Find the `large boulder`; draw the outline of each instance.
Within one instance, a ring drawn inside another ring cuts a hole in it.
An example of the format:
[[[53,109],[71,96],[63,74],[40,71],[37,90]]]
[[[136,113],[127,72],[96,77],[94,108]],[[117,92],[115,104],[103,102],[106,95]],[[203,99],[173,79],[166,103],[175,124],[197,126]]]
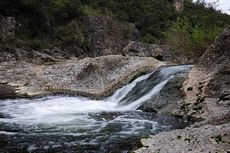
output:
[[[123,54],[131,56],[149,57],[153,57],[159,60],[162,60],[163,58],[163,51],[159,45],[153,44],[147,44],[139,42],[131,41],[129,41],[128,45],[124,47],[122,51],[123,51]]]
[[[94,58],[75,59],[63,60],[51,65],[36,65],[31,63],[15,61],[9,62],[2,62],[0,65],[0,82],[17,88],[18,95],[23,95],[32,96],[56,93],[64,94],[65,93],[69,94],[87,96],[93,98],[101,98],[107,96],[111,94],[117,89],[127,83],[135,77],[143,73],[143,72],[150,71],[164,64],[156,59],[149,57],[126,57],[118,55],[111,55],[109,56],[105,56]]]

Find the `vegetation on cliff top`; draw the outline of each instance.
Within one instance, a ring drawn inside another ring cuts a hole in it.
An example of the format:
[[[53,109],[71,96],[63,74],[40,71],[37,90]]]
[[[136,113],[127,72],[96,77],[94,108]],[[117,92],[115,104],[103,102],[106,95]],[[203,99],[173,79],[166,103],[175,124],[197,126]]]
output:
[[[84,25],[82,21],[87,16],[109,16],[122,23],[133,23],[140,33],[139,37],[134,39],[148,43],[163,43],[167,42],[175,49],[181,51],[188,51],[189,54],[194,52],[198,53],[208,46],[223,28],[230,24],[230,16],[215,10],[213,6],[207,8],[203,2],[192,3],[192,0],[185,0],[185,6],[182,12],[178,13],[170,2],[170,0],[114,0],[6,0],[0,0],[0,15],[7,16],[14,16],[20,25],[17,29],[16,34],[17,37],[13,44],[22,45],[29,45],[38,49],[49,47],[50,45],[57,46],[67,46],[73,43],[75,43],[82,48],[87,48],[87,41],[84,29],[87,25]],[[73,25],[73,20],[77,21],[77,25]]]

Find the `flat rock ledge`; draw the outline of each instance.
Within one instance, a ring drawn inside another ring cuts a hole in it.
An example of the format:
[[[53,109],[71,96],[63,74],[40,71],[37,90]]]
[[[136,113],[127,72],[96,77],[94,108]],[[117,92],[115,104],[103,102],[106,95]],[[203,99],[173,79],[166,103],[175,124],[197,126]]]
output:
[[[142,139],[142,143],[144,147],[141,148],[135,151],[135,153],[229,153],[230,151],[230,124],[224,124],[220,125],[208,125],[197,128],[186,128],[182,130],[177,130],[169,132],[164,132],[146,139]]]
[[[0,65],[0,83],[4,88],[4,92],[10,88],[10,94],[12,95],[12,89],[14,89],[16,94],[15,97],[28,97],[41,96],[51,94],[70,94],[75,95],[86,96],[92,98],[101,98],[107,96],[111,94],[117,89],[128,83],[130,81],[135,77],[144,73],[151,71],[164,64],[156,59],[149,57],[129,57],[117,55],[110,55],[95,58],[73,59],[68,60],[60,61],[56,63],[49,63],[42,65],[36,65],[31,63],[15,61],[2,62]]]

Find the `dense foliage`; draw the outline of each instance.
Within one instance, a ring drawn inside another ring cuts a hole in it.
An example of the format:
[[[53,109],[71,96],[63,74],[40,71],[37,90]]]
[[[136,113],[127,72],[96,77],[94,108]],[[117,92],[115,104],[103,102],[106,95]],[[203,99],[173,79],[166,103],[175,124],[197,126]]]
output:
[[[43,47],[47,44],[54,44],[58,42],[66,42],[66,45],[75,42],[84,48],[87,43],[84,34],[83,26],[81,22],[84,16],[110,16],[119,21],[125,23],[133,23],[139,31],[140,33],[138,40],[146,43],[167,42],[173,47],[178,50],[191,52],[192,51],[201,51],[209,45],[220,31],[226,26],[230,24],[230,15],[222,14],[214,9],[213,6],[205,7],[204,2],[192,3],[192,0],[185,0],[185,7],[183,11],[179,13],[175,11],[175,9],[169,0],[6,0],[0,0],[0,15],[7,16],[14,16],[21,25],[17,32],[18,39],[17,44],[32,44],[38,48]],[[73,20],[77,20],[78,24],[73,26],[72,22]]]
[[[179,14],[176,21],[173,21],[171,26],[165,33],[166,39],[169,44],[176,50],[186,54],[200,56],[207,47],[211,45],[219,33],[221,33],[226,26],[230,25],[230,16],[226,14],[223,14],[219,11],[215,10],[215,3],[205,4],[204,1],[199,1],[194,4],[190,2],[192,1],[186,0],[185,3],[185,7],[183,11]]]

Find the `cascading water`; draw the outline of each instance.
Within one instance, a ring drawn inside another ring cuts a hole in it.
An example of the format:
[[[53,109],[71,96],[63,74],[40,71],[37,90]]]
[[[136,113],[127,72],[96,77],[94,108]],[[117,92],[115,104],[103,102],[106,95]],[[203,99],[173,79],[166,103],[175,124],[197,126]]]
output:
[[[115,101],[118,103],[118,107],[120,107],[130,109],[137,109],[139,106],[153,97],[167,84],[169,80],[175,77],[184,76],[187,71],[187,70],[191,68],[191,65],[186,65],[182,66],[179,66],[163,67],[155,71],[150,74],[145,75],[138,78],[131,83],[116,91],[113,96],[109,97],[107,101]]]
[[[191,66],[184,66],[179,66],[163,67],[149,74],[141,76],[131,83],[116,91],[112,96],[102,100],[91,100],[87,98],[81,97],[55,96],[45,97],[31,100],[27,99],[5,100],[0,101],[0,152],[14,152],[19,150],[22,152],[83,152],[108,152],[112,150],[115,152],[125,152],[132,147],[133,142],[142,137],[162,131],[178,128],[185,126],[184,120],[171,116],[165,116],[154,113],[147,113],[135,110],[145,102],[149,100],[161,90],[167,83],[171,79],[180,75],[185,75],[185,73]]]

